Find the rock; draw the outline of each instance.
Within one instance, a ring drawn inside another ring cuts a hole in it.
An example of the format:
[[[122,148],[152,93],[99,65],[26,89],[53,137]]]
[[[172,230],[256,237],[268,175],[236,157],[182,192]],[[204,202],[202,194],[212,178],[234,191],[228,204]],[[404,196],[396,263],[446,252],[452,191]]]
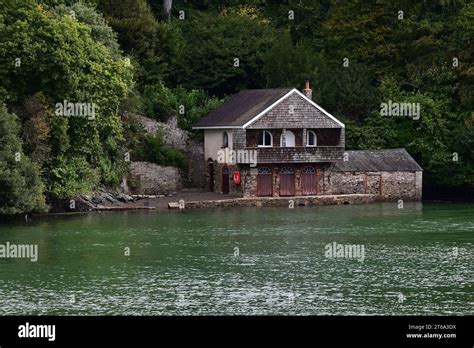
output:
[[[178,202],[169,202],[168,204],[168,208],[171,210],[179,210],[180,208],[180,206]]]
[[[133,197],[130,196],[126,194],[120,192],[116,194],[116,199],[121,202],[125,203],[129,202],[134,201]]]

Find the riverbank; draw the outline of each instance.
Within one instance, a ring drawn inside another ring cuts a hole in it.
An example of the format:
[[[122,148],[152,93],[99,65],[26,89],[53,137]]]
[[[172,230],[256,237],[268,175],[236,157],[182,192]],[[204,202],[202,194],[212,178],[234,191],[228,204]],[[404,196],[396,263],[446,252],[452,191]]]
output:
[[[378,201],[378,196],[367,194],[327,195],[287,197],[257,197],[245,198],[238,196],[227,195],[195,189],[187,189],[167,195],[128,195],[117,191],[101,189],[93,195],[87,196],[80,196],[73,200],[56,200],[50,203],[51,209],[48,213],[25,214],[13,216],[2,216],[2,221],[27,220],[35,216],[65,215],[84,214],[92,212],[115,211],[166,211],[171,210],[222,207],[240,207],[315,206],[349,204],[369,204]],[[442,201],[449,204],[449,201]],[[423,200],[428,202],[433,200]]]
[[[286,197],[255,197],[245,198],[237,196],[223,195],[218,193],[195,190],[190,190],[186,191],[178,192],[167,196],[159,195],[133,195],[129,196],[120,193],[116,195],[112,192],[102,192],[97,196],[82,196],[76,199],[74,209],[69,206],[69,201],[60,202],[59,209],[57,205],[48,214],[56,214],[83,213],[99,211],[155,210],[192,209],[218,207],[261,207],[284,206],[290,207],[297,206],[329,205],[350,204],[366,204],[376,201],[376,195],[366,194],[329,195]]]

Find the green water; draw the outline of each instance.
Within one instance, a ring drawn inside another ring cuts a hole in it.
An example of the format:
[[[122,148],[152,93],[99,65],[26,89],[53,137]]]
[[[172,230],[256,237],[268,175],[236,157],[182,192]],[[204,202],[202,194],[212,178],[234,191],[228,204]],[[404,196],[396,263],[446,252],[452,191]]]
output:
[[[152,212],[123,212],[51,217],[35,221],[0,224],[0,243],[37,244],[39,249],[38,262],[32,262],[28,259],[0,259],[0,315],[124,315],[289,314],[293,315],[414,314],[428,315],[435,314],[460,315],[474,313],[473,279],[474,241],[474,204],[435,204],[405,203],[404,209],[398,209],[396,202],[381,204],[283,208],[245,208]],[[332,243],[364,245],[364,259],[325,257],[325,245]],[[131,256],[124,255],[129,247]]]

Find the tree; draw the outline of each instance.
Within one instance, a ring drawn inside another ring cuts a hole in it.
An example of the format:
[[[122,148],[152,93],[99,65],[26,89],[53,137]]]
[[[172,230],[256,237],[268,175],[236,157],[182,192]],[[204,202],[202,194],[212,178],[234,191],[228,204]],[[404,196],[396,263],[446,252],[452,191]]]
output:
[[[167,88],[161,81],[159,83],[145,86],[143,95],[144,103],[144,111],[146,116],[162,121],[167,121],[170,116],[178,115],[178,126],[182,129],[193,132],[192,128],[196,122],[223,103],[225,99],[221,99],[214,97],[210,98],[204,90],[187,90],[181,85],[174,89]]]
[[[81,170],[97,177],[88,182],[98,184],[101,172],[95,170],[104,159],[117,160],[122,140],[122,126],[118,112],[121,100],[125,97],[132,83],[132,70],[123,59],[114,59],[106,47],[92,38],[90,27],[68,16],[59,16],[40,6],[21,3],[12,8],[0,8],[0,60],[11,63],[0,65],[0,78],[10,97],[8,101],[10,105],[21,105],[22,101],[41,91],[50,103],[49,107],[57,111],[57,107],[63,103],[86,104],[95,111],[89,116],[56,114],[51,122],[50,144],[52,158],[49,162],[48,173],[61,172],[59,166],[68,164],[73,157],[80,166]],[[67,194],[61,187],[62,183],[59,175],[52,175],[47,178],[49,190]],[[73,180],[82,181],[83,177],[70,176]],[[67,187],[80,187],[71,182]]]
[[[262,69],[265,75],[265,79],[268,87],[272,88],[291,87],[300,86],[304,80],[314,78],[317,74],[318,56],[306,41],[293,44],[289,32],[286,31],[278,35],[278,39],[274,41],[270,50],[263,54],[264,65]]]
[[[104,14],[109,24],[117,33],[120,46],[126,54],[133,56],[136,60],[137,70],[137,75],[136,77],[138,85],[154,82],[167,78],[170,71],[170,66],[179,64],[182,44],[182,40],[179,30],[169,22],[160,22],[155,19],[152,11],[146,0],[99,0],[99,8]]]
[[[38,167],[23,153],[21,140],[18,135],[19,129],[16,115],[8,113],[5,105],[1,104],[0,107],[0,214],[16,214],[28,212],[38,212],[45,211],[45,205],[43,193],[44,188],[40,178]]]
[[[172,0],[163,0],[163,9],[168,18],[169,16],[170,18],[172,7]]]
[[[117,41],[117,35],[109,25],[101,13],[97,12],[94,6],[88,4],[83,2],[77,2],[70,6],[61,5],[54,8],[54,12],[61,16],[68,16],[76,18],[79,21],[87,25],[91,28],[91,36],[94,40],[103,44],[107,47],[114,58],[120,58],[120,52],[119,45]]]
[[[148,3],[144,0],[100,0],[98,6],[100,10],[104,13],[107,20],[113,29],[117,32],[120,45],[126,53],[133,54],[140,58],[144,58],[148,55],[160,54],[157,50],[158,31],[161,26],[155,19]]]
[[[187,89],[206,89],[210,95],[222,96],[235,93],[245,88],[265,88],[266,82],[262,73],[263,61],[262,54],[268,50],[272,41],[276,39],[275,33],[266,19],[258,17],[258,13],[241,9],[229,9],[219,14],[195,13],[187,19],[174,21],[179,26],[185,40],[185,56],[184,66],[176,68],[174,77],[175,81]]]
[[[51,128],[51,123],[54,117],[53,111],[49,107],[49,105],[45,97],[42,93],[36,93],[35,95],[25,100],[23,106],[16,112],[21,115],[23,127],[22,128],[23,141],[26,155],[30,157],[34,161],[41,167],[49,160],[51,150],[50,147],[49,140]]]

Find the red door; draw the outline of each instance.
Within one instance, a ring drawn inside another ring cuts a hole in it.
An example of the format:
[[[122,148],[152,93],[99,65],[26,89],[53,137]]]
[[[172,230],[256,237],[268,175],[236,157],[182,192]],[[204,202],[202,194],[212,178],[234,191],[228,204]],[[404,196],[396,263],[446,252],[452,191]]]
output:
[[[266,167],[261,167],[258,169],[257,182],[257,195],[260,196],[272,196],[272,172],[270,168]]]
[[[295,194],[295,175],[293,169],[290,167],[283,167],[280,171],[280,196],[294,196]]]
[[[224,167],[222,170],[222,193],[227,194],[229,193],[229,171],[228,167]]]
[[[301,176],[302,194],[305,195],[316,195],[317,193],[317,178],[316,174],[315,169],[313,166],[304,166],[302,172]]]

